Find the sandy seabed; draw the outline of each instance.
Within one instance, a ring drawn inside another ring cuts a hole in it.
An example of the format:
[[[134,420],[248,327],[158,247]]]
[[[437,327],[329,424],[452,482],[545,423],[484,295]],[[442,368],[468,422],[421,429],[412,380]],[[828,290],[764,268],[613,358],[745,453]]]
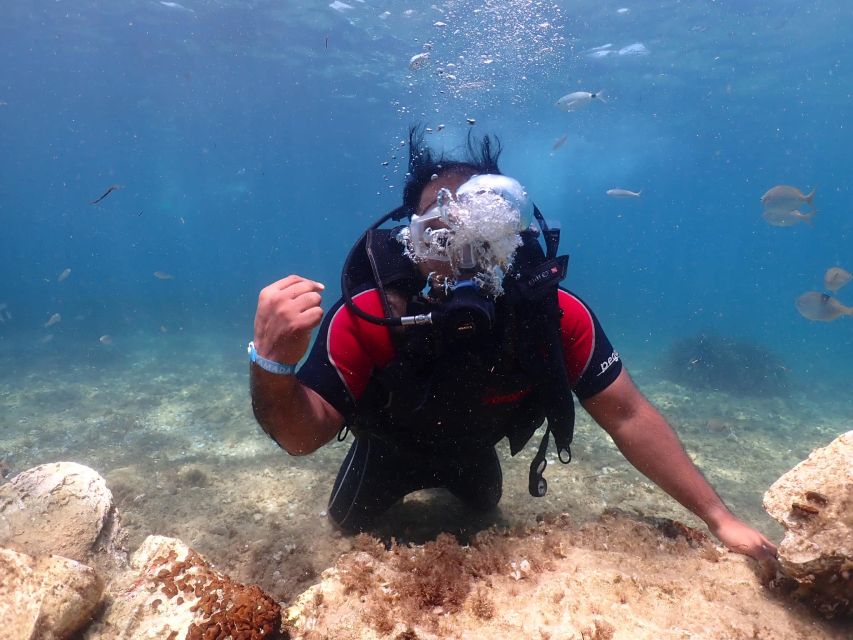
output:
[[[27,358],[0,341],[0,468],[8,476],[38,464],[66,459],[88,465],[104,476],[113,492],[132,550],[151,532],[180,538],[205,556],[216,567],[242,582],[256,583],[285,605],[320,579],[320,574],[357,545],[355,539],[342,536],[329,524],[325,511],[331,485],[350,442],[332,443],[310,457],[290,457],[263,434],[251,416],[244,345],[232,338],[167,336],[68,349],[58,341],[37,347]],[[666,415],[692,457],[734,512],[777,541],[782,531],[761,509],[762,494],[778,476],[850,427],[851,400],[832,392],[785,398],[735,397],[712,392],[698,393],[660,379],[653,368],[632,367],[632,374],[651,401]],[[527,469],[540,439],[538,434],[515,459],[503,444],[498,446],[504,465],[504,493],[499,509],[493,514],[472,516],[451,496],[440,489],[412,494],[385,515],[374,532],[380,539],[401,544],[434,541],[441,532],[448,532],[464,544],[493,525],[516,531],[568,513],[574,524],[592,523],[611,508],[639,517],[671,518],[703,530],[703,525],[639,474],[622,457],[604,432],[579,410],[571,465],[561,465],[553,457],[548,467],[549,494],[538,500],[527,494]]]

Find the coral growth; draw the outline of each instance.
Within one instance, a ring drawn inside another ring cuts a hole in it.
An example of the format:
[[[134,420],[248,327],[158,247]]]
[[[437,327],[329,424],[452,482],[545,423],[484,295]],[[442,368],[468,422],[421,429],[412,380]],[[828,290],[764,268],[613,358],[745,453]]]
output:
[[[672,344],[663,357],[662,372],[665,377],[679,384],[696,389],[715,390],[743,396],[786,396],[789,390],[788,370],[777,356],[767,349],[754,343],[708,334],[701,334],[695,337],[681,339]]]

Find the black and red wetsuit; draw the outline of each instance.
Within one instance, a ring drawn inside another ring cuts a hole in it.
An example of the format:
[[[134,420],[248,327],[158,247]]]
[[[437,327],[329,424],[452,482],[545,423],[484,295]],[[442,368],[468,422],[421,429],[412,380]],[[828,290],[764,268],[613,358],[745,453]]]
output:
[[[419,368],[417,360],[400,366],[399,343],[387,327],[361,320],[339,300],[326,315],[308,359],[296,374],[301,383],[315,391],[344,416],[347,425],[353,426],[356,438],[340,469],[329,501],[329,514],[344,531],[360,531],[370,526],[374,519],[406,494],[425,488],[444,487],[475,508],[494,508],[503,492],[501,470],[494,446],[502,437],[509,436],[513,455],[545,418],[542,402],[528,372],[521,371],[502,345],[512,341],[510,323],[497,323],[495,343],[487,354],[455,366],[460,359],[451,354],[434,366],[441,375],[429,377],[429,372],[405,380],[407,371]],[[559,289],[561,347],[572,392],[582,401],[609,387],[621,371],[621,362],[590,308],[571,292]],[[363,310],[378,317],[384,315],[378,289],[372,288],[355,295],[354,302]],[[371,429],[356,429],[366,412],[373,416]]]

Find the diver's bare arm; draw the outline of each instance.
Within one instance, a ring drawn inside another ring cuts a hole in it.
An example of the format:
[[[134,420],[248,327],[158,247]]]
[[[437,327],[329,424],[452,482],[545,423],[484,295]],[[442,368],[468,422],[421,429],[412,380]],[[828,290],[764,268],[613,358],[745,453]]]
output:
[[[750,556],[762,563],[775,563],[776,546],[762,534],[733,515],[688,457],[675,433],[663,417],[645,398],[636,387],[624,368],[618,378],[607,389],[583,402],[583,406],[610,435],[626,459],[671,496],[705,522],[713,534],[731,550]]]
[[[583,406],[608,433],[628,461],[667,493],[700,518],[714,531],[722,521],[734,517],[707,481],[691,461],[674,431],[659,412],[651,405],[633,383],[627,372],[624,368],[618,378],[608,388],[583,402]]]
[[[250,368],[250,385],[253,409],[255,417],[266,433],[291,455],[304,455],[314,451],[334,438],[344,423],[343,416],[314,391],[300,384],[296,376],[283,376],[270,373],[251,363]]]

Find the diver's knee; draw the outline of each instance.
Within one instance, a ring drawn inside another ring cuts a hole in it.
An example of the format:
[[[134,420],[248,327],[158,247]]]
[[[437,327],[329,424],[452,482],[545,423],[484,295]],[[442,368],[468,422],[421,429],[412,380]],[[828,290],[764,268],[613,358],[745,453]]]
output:
[[[357,509],[357,505],[350,505],[348,509],[335,509],[334,504],[330,502],[327,512],[328,517],[334,527],[344,535],[355,535],[363,532],[371,528],[375,520],[375,516]]]
[[[476,507],[478,510],[487,511],[491,510],[497,507],[502,497],[502,486],[499,485],[485,492],[481,499]]]
[[[478,511],[489,511],[495,509],[502,498],[502,482],[488,486],[484,486],[478,487],[474,490],[469,490],[450,489],[452,493],[469,507]]]

